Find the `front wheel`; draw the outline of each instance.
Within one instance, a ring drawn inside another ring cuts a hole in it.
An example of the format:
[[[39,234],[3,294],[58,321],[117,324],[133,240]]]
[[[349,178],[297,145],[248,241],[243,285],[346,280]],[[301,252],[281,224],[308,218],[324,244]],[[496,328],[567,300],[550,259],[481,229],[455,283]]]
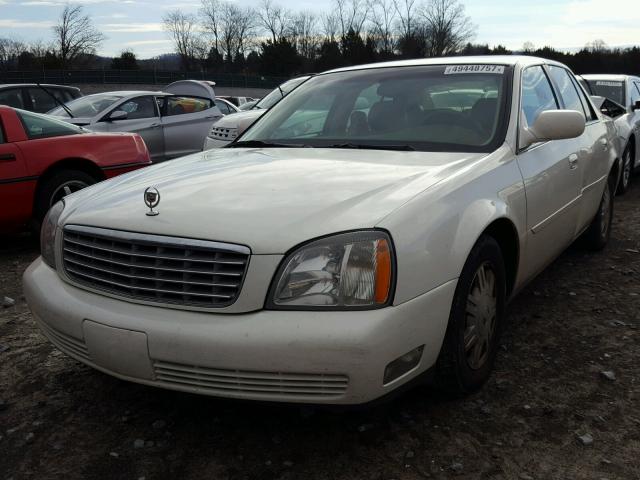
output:
[[[584,238],[587,248],[595,251],[602,250],[607,244],[610,237],[611,227],[613,215],[614,202],[613,193],[615,187],[615,183],[614,179],[610,177],[606,184],[597,213],[588,229],[585,233]]]
[[[50,207],[66,196],[96,183],[96,179],[92,176],[82,171],[76,170],[61,170],[44,181],[40,188],[35,201],[34,216],[36,221],[40,223],[48,211]]]
[[[493,368],[503,321],[506,295],[506,278],[504,262],[501,250],[494,238],[484,235],[475,244],[464,266],[456,288],[445,339],[436,366],[436,380],[439,387],[453,394],[466,394],[478,389],[487,381]]]

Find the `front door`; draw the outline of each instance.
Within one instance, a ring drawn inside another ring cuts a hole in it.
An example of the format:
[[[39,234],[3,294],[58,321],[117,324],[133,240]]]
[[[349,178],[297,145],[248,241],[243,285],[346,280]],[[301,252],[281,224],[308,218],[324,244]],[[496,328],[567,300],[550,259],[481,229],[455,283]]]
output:
[[[577,144],[578,139],[568,139],[533,144],[518,152],[517,161],[524,179],[527,205],[527,235],[526,248],[523,258],[523,280],[530,279],[541,270],[566,247],[575,237],[580,208],[581,175]],[[543,66],[530,66],[523,71],[520,116],[520,129],[533,124],[541,112],[561,108]]]

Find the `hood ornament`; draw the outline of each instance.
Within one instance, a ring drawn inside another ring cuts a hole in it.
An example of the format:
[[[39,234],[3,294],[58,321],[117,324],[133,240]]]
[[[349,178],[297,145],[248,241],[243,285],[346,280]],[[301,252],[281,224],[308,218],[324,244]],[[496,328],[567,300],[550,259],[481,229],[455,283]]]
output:
[[[148,216],[155,216],[159,214],[159,212],[154,210],[160,202],[160,195],[158,190],[154,187],[147,187],[144,192],[144,203],[148,206],[150,210],[145,214]]]

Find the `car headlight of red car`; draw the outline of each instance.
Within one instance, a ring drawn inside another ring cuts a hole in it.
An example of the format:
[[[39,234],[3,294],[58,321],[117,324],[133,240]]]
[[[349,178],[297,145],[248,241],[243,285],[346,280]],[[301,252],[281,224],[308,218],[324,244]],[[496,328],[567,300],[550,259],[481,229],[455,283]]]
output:
[[[60,201],[53,205],[46,215],[41,226],[40,239],[41,256],[45,263],[54,269],[56,268],[55,255],[55,244],[58,221],[65,205],[63,201]]]

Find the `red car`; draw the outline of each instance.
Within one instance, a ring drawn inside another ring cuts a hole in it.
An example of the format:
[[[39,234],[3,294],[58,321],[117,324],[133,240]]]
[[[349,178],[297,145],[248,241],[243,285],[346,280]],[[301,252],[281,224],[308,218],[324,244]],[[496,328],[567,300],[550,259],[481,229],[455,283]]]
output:
[[[18,230],[33,220],[38,224],[52,205],[68,194],[105,179],[149,165],[151,161],[146,145],[139,135],[127,133],[91,133],[81,128],[54,118],[5,106],[0,106],[0,232],[6,233]]]

